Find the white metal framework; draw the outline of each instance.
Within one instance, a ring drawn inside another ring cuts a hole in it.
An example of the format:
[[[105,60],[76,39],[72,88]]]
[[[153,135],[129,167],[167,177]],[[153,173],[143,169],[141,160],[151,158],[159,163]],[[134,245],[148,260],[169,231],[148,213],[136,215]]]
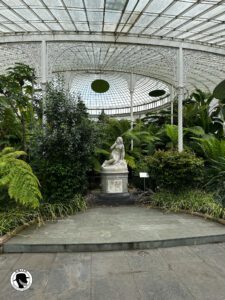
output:
[[[182,149],[182,114],[182,101],[183,93],[192,91],[196,87],[205,90],[212,90],[225,76],[225,0],[100,0],[0,0],[0,72],[4,72],[6,68],[17,62],[27,63],[35,67],[40,81],[44,90],[46,82],[52,78],[57,71],[64,74],[66,78],[70,78],[72,74],[87,71],[116,74],[133,74],[137,76],[153,78],[162,84],[166,84],[175,93],[179,92],[180,102],[180,149]]]

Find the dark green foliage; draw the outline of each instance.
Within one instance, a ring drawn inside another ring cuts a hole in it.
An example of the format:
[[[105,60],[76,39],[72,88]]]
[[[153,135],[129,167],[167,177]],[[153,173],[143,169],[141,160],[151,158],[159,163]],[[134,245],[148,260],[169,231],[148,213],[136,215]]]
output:
[[[33,99],[35,79],[34,69],[24,64],[17,63],[13,68],[8,68],[6,75],[0,75],[0,137],[2,146],[17,146],[21,148],[25,151],[27,151],[27,145],[29,138],[29,134],[31,126],[33,122],[34,115],[33,108]]]
[[[225,218],[225,209],[218,203],[214,199],[214,193],[207,193],[203,191],[199,190],[188,190],[180,191],[179,193],[166,190],[162,190],[162,191],[155,193],[151,198],[150,204],[164,209],[177,212],[181,210],[189,211],[190,213],[197,212],[209,215],[209,216],[217,218]]]
[[[69,201],[77,192],[82,193],[87,189],[87,173],[90,168],[91,160],[95,145],[98,138],[98,132],[96,128],[96,124],[88,119],[88,115],[84,103],[79,99],[75,99],[65,92],[62,84],[55,87],[50,84],[47,89],[46,104],[46,128],[36,137],[32,146],[31,155],[32,163],[39,178],[42,186],[44,199],[49,202],[62,201]]]
[[[161,189],[164,188],[171,190],[177,191],[186,188],[196,187],[203,182],[204,174],[204,162],[201,158],[197,158],[194,154],[184,151],[180,153],[176,151],[156,151],[152,156],[145,158],[148,166],[148,171],[151,179],[155,185],[155,188]]]

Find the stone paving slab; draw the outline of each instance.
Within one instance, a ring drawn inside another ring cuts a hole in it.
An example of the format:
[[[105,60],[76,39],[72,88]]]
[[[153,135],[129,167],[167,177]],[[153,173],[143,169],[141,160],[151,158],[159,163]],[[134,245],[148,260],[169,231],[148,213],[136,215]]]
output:
[[[225,253],[225,243],[206,245],[135,251],[127,251],[87,253],[50,253],[38,254],[34,253],[12,254],[0,254],[0,300],[7,300],[72,300],[140,300],[225,300],[225,265],[224,261]],[[10,276],[18,267],[28,270],[33,278],[33,283],[29,290],[22,292],[14,290],[10,283]]]
[[[126,206],[121,206],[117,207],[98,207],[89,209],[82,213],[54,222],[46,222],[46,224],[40,227],[33,225],[20,233],[4,244],[3,252],[57,252],[122,250],[151,248],[198,244],[225,241],[225,226],[199,217],[186,214],[168,213],[163,212],[157,209],[149,209],[144,207]]]

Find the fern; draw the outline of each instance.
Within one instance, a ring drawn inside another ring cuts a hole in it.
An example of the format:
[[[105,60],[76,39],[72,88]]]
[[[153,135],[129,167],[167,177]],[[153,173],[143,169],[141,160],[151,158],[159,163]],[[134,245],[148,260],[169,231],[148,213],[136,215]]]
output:
[[[24,161],[18,158],[21,156],[26,155],[26,153],[22,151],[16,151],[12,148],[8,147],[0,152],[0,187],[7,186],[8,190],[9,197],[15,199],[19,203],[23,205],[32,207],[33,208],[37,208],[39,205],[39,201],[43,198],[39,189],[39,182],[37,178],[33,173],[31,167]]]

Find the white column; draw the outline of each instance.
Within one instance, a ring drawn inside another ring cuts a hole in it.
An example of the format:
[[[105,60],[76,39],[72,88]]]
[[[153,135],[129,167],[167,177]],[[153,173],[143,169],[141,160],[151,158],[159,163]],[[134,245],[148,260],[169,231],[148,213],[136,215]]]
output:
[[[183,56],[183,50],[182,46],[180,46],[178,52],[178,70],[177,68],[178,74],[178,151],[181,152],[183,151],[183,99],[184,95],[183,91],[184,87],[184,75]]]
[[[172,85],[171,84],[170,90],[170,94],[171,108],[171,125],[175,124],[174,123],[174,89]]]
[[[134,121],[133,114],[133,102],[134,86],[134,75],[135,74],[131,73],[130,78],[130,84],[129,88],[130,92],[130,116],[131,126],[131,130],[133,130]],[[133,150],[133,138],[131,141],[131,150]]]
[[[42,102],[43,112],[45,109],[46,104],[45,100],[46,94],[47,74],[47,48],[46,41],[42,41],[41,46],[41,78],[42,94],[42,98],[43,104]],[[44,114],[43,115],[43,124],[47,122],[46,121]]]

